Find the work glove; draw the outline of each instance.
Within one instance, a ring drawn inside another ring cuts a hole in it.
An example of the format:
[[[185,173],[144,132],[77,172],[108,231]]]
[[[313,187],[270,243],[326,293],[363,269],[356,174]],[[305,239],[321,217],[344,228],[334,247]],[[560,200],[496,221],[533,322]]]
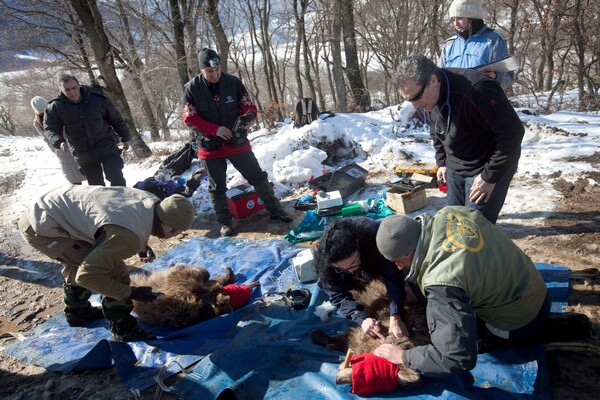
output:
[[[156,294],[152,292],[152,287],[148,286],[143,286],[139,287],[131,286],[131,294],[129,299],[134,300],[142,302],[150,302],[156,300],[157,296]]]
[[[151,248],[151,247],[147,245],[145,250],[137,254],[142,262],[149,262],[153,261],[156,257],[156,256],[154,252]]]

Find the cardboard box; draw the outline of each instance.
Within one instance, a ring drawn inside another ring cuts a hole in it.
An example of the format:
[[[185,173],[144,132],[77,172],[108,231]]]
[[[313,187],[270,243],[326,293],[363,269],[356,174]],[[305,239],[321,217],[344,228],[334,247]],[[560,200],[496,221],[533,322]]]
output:
[[[395,188],[391,188],[387,190],[385,203],[398,214],[407,214],[422,208],[426,205],[426,194],[425,190],[421,190],[413,192]]]
[[[258,198],[253,186],[249,185],[241,185],[230,189],[226,192],[228,207],[232,215],[238,218],[243,218],[253,214],[265,207],[262,200]]]

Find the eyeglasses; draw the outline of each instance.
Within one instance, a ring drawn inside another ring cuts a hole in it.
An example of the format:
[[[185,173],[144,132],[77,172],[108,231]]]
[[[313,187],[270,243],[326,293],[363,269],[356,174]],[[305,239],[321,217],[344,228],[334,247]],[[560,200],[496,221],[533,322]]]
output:
[[[357,250],[354,260],[348,265],[343,267],[338,266],[340,265],[332,264],[332,265],[334,269],[337,273],[345,274],[349,274],[355,272],[361,265],[360,255]]]
[[[418,92],[412,96],[406,99],[405,100],[405,101],[412,102],[418,101],[423,95],[428,83],[425,83]]]

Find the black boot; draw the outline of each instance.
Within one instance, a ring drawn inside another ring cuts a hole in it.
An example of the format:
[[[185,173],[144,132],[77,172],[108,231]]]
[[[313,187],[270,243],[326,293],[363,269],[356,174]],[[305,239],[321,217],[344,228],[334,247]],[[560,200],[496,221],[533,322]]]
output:
[[[254,183],[253,185],[259,198],[262,199],[271,219],[275,219],[280,220],[287,223],[292,222],[293,218],[284,211],[279,201],[275,196],[271,183],[265,178],[257,183]]]
[[[126,318],[114,321],[109,321],[109,328],[115,340],[126,342],[149,341],[156,340],[156,336],[141,329],[133,316],[130,315]]]
[[[221,225],[220,234],[222,237],[228,236],[232,236],[234,232],[232,222],[232,216],[229,210],[227,202],[227,198],[225,193],[210,192],[210,199],[214,209],[218,223]]]
[[[92,307],[89,299],[92,293],[88,289],[78,286],[69,285],[65,283],[63,286],[63,299],[66,305],[64,310],[68,324],[72,327],[85,327],[87,321],[97,320],[104,317],[101,307]]]
[[[104,314],[109,321],[109,328],[115,340],[128,342],[156,340],[156,336],[145,331],[140,328],[135,318],[129,314],[133,309],[133,302],[129,299],[119,300],[107,297],[104,297],[102,301],[102,307]]]

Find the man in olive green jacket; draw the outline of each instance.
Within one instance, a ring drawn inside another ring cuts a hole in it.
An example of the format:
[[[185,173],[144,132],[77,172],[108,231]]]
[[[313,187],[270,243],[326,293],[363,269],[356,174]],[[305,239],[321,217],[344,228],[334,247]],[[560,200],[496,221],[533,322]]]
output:
[[[478,350],[478,320],[491,335],[510,340],[522,340],[535,334],[550,314],[550,305],[544,280],[528,256],[478,211],[460,206],[447,206],[432,216],[423,214],[415,219],[402,215],[387,217],[381,224],[376,237],[378,249],[388,259],[394,261],[399,269],[409,270],[406,280],[417,287],[427,300],[427,320],[432,344],[405,350],[390,344],[383,344],[374,351],[375,355],[385,358],[393,363],[406,365],[426,376],[435,376],[469,370],[475,367]]]
[[[126,187],[72,186],[55,189],[43,195],[27,210],[23,213],[19,221],[19,229],[24,240],[37,250],[60,262],[63,267],[62,272],[65,282],[63,286],[66,318],[70,326],[85,326],[85,321],[101,318],[103,314],[109,321],[109,327],[116,339],[126,341],[153,340],[154,336],[140,329],[134,317],[130,315],[133,308],[132,300],[153,301],[156,297],[151,287],[131,287],[128,266],[122,261],[136,254],[142,254],[149,250],[147,243],[150,235],[162,238],[169,238],[179,234],[190,227],[196,215],[195,207],[184,196],[174,195],[161,200],[148,192]],[[92,307],[89,301],[92,290],[103,295],[102,310]]]

